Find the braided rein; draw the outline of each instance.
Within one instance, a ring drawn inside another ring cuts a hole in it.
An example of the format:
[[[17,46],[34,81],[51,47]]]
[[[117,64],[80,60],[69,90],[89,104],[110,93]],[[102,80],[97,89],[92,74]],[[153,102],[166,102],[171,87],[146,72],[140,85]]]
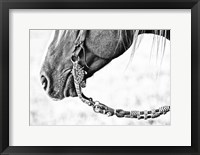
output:
[[[149,118],[156,118],[160,116],[161,115],[165,114],[170,111],[170,106],[163,106],[158,109],[154,109],[147,111],[148,110],[142,111],[127,111],[120,109],[114,109],[107,106],[103,104],[98,101],[93,101],[93,99],[91,98],[86,97],[82,92],[82,88],[86,87],[86,84],[84,80],[83,80],[86,73],[83,68],[78,62],[79,62],[79,58],[78,56],[76,60],[71,59],[73,66],[72,70],[72,74],[74,79],[74,83],[77,94],[81,101],[85,103],[93,108],[94,112],[103,114],[108,116],[112,116],[115,115],[120,118],[124,117],[129,118],[145,119],[145,120]]]

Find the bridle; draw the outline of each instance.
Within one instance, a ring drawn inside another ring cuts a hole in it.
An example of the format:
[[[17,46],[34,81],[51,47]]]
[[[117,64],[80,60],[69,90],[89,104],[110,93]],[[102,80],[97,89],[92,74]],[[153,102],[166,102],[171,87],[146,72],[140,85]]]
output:
[[[108,116],[112,116],[116,115],[118,117],[134,118],[141,119],[156,118],[160,116],[161,115],[165,114],[170,111],[170,106],[163,106],[157,109],[148,110],[140,111],[135,111],[137,110],[131,111],[127,111],[120,109],[114,109],[103,104],[98,101],[95,101],[91,98],[86,97],[83,93],[82,90],[82,88],[86,87],[86,85],[84,79],[84,78],[87,73],[84,69],[84,68],[80,63],[79,53],[82,51],[85,52],[85,49],[83,45],[85,40],[86,32],[86,30],[81,30],[78,37],[77,38],[75,44],[75,49],[73,52],[71,59],[73,65],[72,72],[72,76],[73,74],[75,88],[78,96],[83,103],[85,103],[93,108],[94,112],[103,114]]]

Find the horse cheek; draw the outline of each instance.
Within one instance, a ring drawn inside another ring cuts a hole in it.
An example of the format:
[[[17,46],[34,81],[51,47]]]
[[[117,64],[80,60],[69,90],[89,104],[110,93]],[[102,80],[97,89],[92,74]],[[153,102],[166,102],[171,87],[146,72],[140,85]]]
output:
[[[104,67],[106,65],[111,61],[107,59],[103,59],[99,58],[99,59],[95,61],[95,62],[91,64],[89,71],[89,76],[91,74],[92,75],[97,71]]]

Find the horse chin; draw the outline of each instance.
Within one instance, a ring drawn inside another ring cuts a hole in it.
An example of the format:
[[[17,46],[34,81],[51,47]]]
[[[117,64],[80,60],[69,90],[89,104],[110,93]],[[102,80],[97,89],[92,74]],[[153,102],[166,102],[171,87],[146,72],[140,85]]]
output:
[[[66,83],[64,91],[64,96],[67,97],[74,97],[78,96],[75,89],[73,76],[74,75],[70,74],[66,81]]]

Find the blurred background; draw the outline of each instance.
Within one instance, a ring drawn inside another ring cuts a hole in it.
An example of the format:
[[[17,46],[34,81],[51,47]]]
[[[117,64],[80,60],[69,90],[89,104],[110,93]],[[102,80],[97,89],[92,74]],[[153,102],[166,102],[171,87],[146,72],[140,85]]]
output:
[[[158,108],[165,105],[170,105],[170,41],[166,39],[166,44],[164,45],[157,46],[157,41],[165,39],[163,37],[155,36],[152,34],[139,35],[140,44],[134,54],[133,60],[129,63],[131,53],[133,48],[132,46],[122,55],[114,60],[102,69],[95,73],[92,77],[87,80],[87,86],[83,90],[85,95],[99,101],[104,104],[115,109],[134,110],[150,110],[154,108]],[[42,87],[39,74],[43,59],[51,37],[53,32],[52,30],[30,30],[30,126],[63,125],[170,125],[170,112],[155,119],[141,120],[126,118],[108,117],[105,115],[95,113],[92,108],[81,102],[77,97],[75,98],[70,97],[66,98],[61,101],[54,101],[48,97]],[[153,38],[156,40],[154,45],[152,46]],[[161,52],[165,46],[164,56]]]

